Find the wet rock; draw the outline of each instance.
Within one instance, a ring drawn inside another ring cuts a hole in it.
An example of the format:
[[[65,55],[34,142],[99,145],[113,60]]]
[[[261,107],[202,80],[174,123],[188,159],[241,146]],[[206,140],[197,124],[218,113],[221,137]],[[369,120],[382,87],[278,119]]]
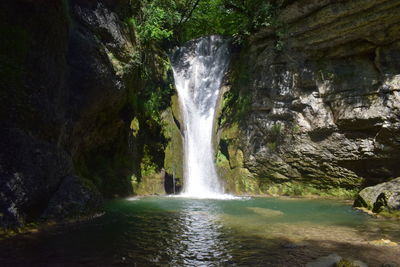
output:
[[[400,211],[400,177],[387,182],[382,183],[375,186],[367,187],[360,191],[354,203],[354,207],[363,207],[371,210],[376,213],[384,211]]]

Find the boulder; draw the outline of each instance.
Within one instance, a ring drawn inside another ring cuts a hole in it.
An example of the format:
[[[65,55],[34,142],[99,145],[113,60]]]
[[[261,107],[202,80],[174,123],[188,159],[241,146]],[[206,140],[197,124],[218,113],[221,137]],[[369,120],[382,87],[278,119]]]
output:
[[[362,207],[371,210],[376,213],[383,211],[387,211],[391,212],[400,210],[400,177],[387,182],[383,183],[373,186],[365,188],[360,191],[354,203],[354,207]]]

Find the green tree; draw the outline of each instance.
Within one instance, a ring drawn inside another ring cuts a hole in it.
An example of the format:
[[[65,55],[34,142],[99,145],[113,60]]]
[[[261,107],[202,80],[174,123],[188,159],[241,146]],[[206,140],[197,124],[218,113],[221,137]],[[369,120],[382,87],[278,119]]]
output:
[[[201,0],[194,11],[193,11],[191,16],[182,27],[182,31],[178,33],[183,41],[206,35],[217,34],[236,36],[242,38],[246,35],[258,30],[262,27],[270,26],[275,23],[276,8],[268,1],[262,0]]]
[[[175,39],[182,42],[205,35],[216,34],[236,36],[245,36],[263,27],[269,26],[275,23],[276,8],[268,1],[262,0],[139,0],[139,12],[129,20],[136,30],[139,40],[145,43],[162,41]]]
[[[140,0],[139,11],[137,15],[131,17],[128,21],[135,29],[137,34],[138,41],[145,43],[167,39],[171,38],[174,33],[174,28],[180,20],[181,16],[178,10],[177,3],[179,1],[171,0]]]

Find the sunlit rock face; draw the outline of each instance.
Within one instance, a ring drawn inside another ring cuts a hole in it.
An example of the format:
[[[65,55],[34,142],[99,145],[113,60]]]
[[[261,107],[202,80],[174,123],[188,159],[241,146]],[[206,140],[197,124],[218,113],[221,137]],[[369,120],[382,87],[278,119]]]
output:
[[[240,128],[237,135],[240,141],[234,143],[232,138],[223,141],[236,147],[228,147],[227,151],[244,151],[244,166],[259,179],[259,184],[265,191],[276,185],[283,185],[297,182],[322,189],[328,189],[334,187],[352,189],[381,182],[400,175],[400,93],[400,43],[398,39],[400,32],[400,1],[364,1],[290,1],[278,12],[283,27],[278,29],[280,38],[275,36],[272,29],[265,29],[251,37],[249,45],[242,50],[236,63],[232,64],[237,72],[233,72],[231,90],[249,98],[247,111],[239,120]]]

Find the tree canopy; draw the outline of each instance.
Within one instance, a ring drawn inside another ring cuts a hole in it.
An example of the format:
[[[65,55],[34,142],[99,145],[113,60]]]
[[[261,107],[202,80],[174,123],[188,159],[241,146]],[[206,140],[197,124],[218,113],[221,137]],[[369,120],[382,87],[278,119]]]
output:
[[[143,42],[148,42],[159,41],[167,39],[175,39],[181,42],[206,35],[217,34],[235,36],[240,38],[262,27],[269,26],[274,22],[275,12],[275,8],[269,1],[261,0],[140,0],[137,14],[128,21],[136,28],[139,39]]]

